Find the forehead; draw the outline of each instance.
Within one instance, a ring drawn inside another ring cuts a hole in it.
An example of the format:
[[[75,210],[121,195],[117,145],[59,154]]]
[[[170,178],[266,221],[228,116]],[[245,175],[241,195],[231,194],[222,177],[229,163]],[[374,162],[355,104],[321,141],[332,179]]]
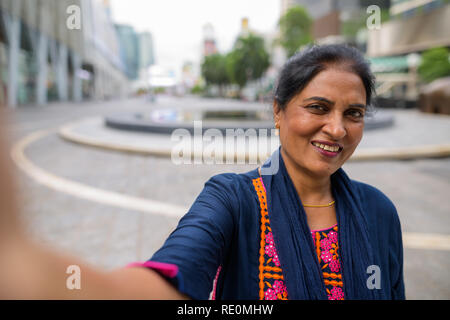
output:
[[[340,69],[333,68],[329,68],[316,75],[300,93],[298,97],[302,99],[305,99],[312,96],[320,96],[336,102],[353,103],[366,104],[366,93],[364,85],[360,77],[356,74],[352,72]]]

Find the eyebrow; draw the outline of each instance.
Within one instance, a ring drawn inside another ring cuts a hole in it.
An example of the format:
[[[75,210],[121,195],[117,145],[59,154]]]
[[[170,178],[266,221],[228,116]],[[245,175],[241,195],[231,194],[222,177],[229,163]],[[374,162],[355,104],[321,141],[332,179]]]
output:
[[[336,103],[325,98],[317,96],[314,96],[303,100],[304,101],[309,101],[313,100],[325,102],[325,103],[333,105]]]
[[[335,104],[335,102],[330,100],[323,97],[315,96],[302,100],[305,102],[306,101],[311,101],[311,100],[324,102],[328,104],[333,105]],[[355,107],[365,109],[367,105],[358,103],[352,103],[354,104],[349,104],[350,107]]]

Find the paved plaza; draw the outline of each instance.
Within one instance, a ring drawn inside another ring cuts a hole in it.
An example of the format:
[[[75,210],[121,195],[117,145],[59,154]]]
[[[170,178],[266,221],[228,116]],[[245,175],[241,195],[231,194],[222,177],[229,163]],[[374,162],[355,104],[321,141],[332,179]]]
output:
[[[30,234],[38,240],[104,269],[113,269],[134,261],[148,259],[160,246],[176,225],[182,213],[188,209],[202,189],[205,182],[213,175],[224,172],[244,172],[254,169],[256,165],[175,165],[170,158],[148,154],[127,153],[89,146],[62,139],[59,133],[61,126],[90,118],[121,112],[147,112],[156,108],[191,106],[196,107],[209,104],[222,105],[245,103],[235,101],[161,97],[155,104],[139,99],[96,103],[51,105],[44,107],[22,107],[10,112],[11,124],[10,131],[13,157],[17,165],[18,188],[21,195],[22,214]],[[393,160],[361,161],[349,162],[343,167],[352,178],[371,184],[384,192],[396,204],[405,236],[405,285],[407,299],[450,299],[450,280],[447,275],[450,264],[450,197],[450,157],[413,159],[405,161]],[[396,120],[394,127],[367,133],[360,148],[441,145],[450,145],[450,117],[423,114],[410,110],[392,111]],[[267,103],[260,108],[271,108]]]

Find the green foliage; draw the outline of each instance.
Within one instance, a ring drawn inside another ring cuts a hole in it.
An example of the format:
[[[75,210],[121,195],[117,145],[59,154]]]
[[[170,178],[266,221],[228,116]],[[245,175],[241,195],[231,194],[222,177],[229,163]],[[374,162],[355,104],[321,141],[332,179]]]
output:
[[[249,80],[254,80],[261,77],[270,65],[270,60],[269,55],[264,46],[264,39],[258,36],[251,34],[239,37],[236,41],[233,49],[227,56],[226,61],[227,71],[233,83],[236,83],[241,88],[243,88]]]
[[[286,14],[281,17],[279,21],[280,31],[280,37],[278,40],[281,45],[286,51],[286,52],[289,57],[295,54],[295,53],[301,46],[312,42],[312,37],[311,33],[312,25],[313,20],[312,19],[304,8],[299,6],[294,6],[287,11]]]
[[[204,93],[205,89],[202,85],[198,84],[196,84],[191,90],[191,94],[200,95],[202,95]]]
[[[449,49],[441,47],[437,48],[430,49],[422,53],[422,59],[420,64],[418,68],[418,72],[422,80],[428,83],[438,78],[444,77],[450,75],[450,63],[449,59],[450,55]]]
[[[201,66],[201,72],[203,77],[208,85],[222,85],[230,83],[230,79],[227,72],[226,65],[227,64],[225,56],[220,54],[214,54],[212,55],[206,56],[204,61]]]

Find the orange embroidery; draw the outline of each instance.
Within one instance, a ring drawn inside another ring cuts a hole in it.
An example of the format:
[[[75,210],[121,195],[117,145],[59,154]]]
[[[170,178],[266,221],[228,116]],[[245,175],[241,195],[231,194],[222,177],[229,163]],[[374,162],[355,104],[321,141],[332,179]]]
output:
[[[343,282],[341,281],[330,280],[324,279],[325,286],[326,285],[338,286],[343,287]]]
[[[260,220],[261,228],[260,233],[261,241],[260,239],[259,262],[259,296],[260,300],[269,299],[276,299],[287,300],[287,293],[284,284],[284,278],[282,272],[282,268],[278,266],[280,264],[275,264],[275,260],[279,257],[272,257],[266,260],[266,235],[268,231],[271,236],[270,220],[269,222],[266,193],[260,177],[252,180],[253,185],[257,194],[260,206],[260,211],[261,215]],[[273,279],[276,281],[273,285],[266,281],[268,279]]]
[[[319,263],[321,262],[321,259],[320,254],[321,256],[320,247],[320,235],[317,231],[316,233],[316,250]]]
[[[331,273],[323,272],[324,279],[325,278],[340,279],[342,279],[342,275],[340,274]]]
[[[268,299],[274,300],[279,299],[284,300],[288,300],[288,294],[285,287],[283,274],[273,241],[273,236],[269,220],[266,193],[261,177],[252,180],[253,185],[258,197],[260,208],[260,237],[259,262],[259,297],[261,300]],[[334,274],[334,271],[339,271],[338,250],[337,236],[338,226],[331,228],[335,233],[313,232],[313,240],[319,264],[322,266],[323,279],[325,286],[332,286],[332,288],[326,288],[329,299],[344,299],[342,288],[343,286],[342,276],[339,272]],[[321,240],[326,242],[323,252],[321,250]]]
[[[337,236],[338,226],[335,226],[327,232],[319,231],[313,231],[312,236],[318,261],[321,266],[324,283],[326,287],[328,298],[332,300],[343,300],[344,298],[343,289],[342,291],[343,285],[342,276],[340,272],[340,268],[338,251],[339,247],[337,240]],[[321,241],[323,242],[321,246]]]

